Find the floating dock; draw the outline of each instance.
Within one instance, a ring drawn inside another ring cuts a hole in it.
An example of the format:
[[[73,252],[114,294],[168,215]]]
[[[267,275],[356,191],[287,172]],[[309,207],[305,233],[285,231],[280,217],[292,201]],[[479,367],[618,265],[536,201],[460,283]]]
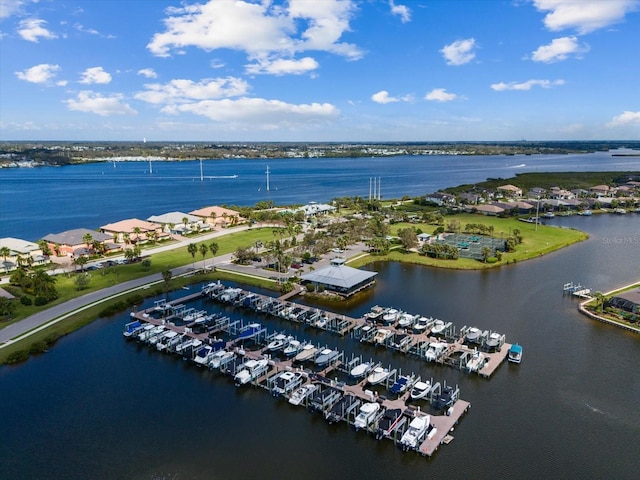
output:
[[[333,380],[328,376],[341,372],[347,372],[356,364],[362,361],[362,357],[345,358],[344,352],[337,351],[328,363],[320,366],[316,365],[320,353],[308,358],[305,362],[297,362],[291,358],[281,359],[270,355],[268,343],[277,337],[277,332],[269,334],[264,328],[248,331],[252,324],[229,327],[234,324],[225,317],[209,318],[211,326],[220,325],[228,332],[235,332],[236,338],[248,339],[247,331],[258,348],[247,351],[233,339],[224,342],[205,333],[196,334],[187,326],[180,326],[157,317],[159,310],[154,308],[155,316],[149,310],[132,314],[135,319],[126,325],[123,333],[125,337],[135,339],[159,351],[180,355],[199,366],[204,366],[236,378],[238,373],[261,360],[267,364],[250,376],[247,383],[255,387],[264,389],[276,396],[276,387],[285,392],[282,397],[289,400],[297,389],[305,385],[314,385],[316,394],[312,397],[307,397],[302,404],[311,411],[320,413],[331,423],[344,421],[353,427],[361,405],[374,403],[378,405],[376,415],[370,419],[362,430],[379,440],[385,438],[399,445],[412,419],[428,415],[419,406],[408,403],[411,387],[421,378],[415,374],[405,375],[406,387],[394,399],[378,394],[368,382],[367,377],[358,381],[352,378],[350,383]],[[451,442],[450,432],[469,408],[470,403],[460,399],[458,386],[450,387],[453,394],[441,413],[429,415],[429,426],[415,447],[408,449],[425,456],[432,456],[441,445]],[[386,411],[399,411],[395,427],[386,432],[382,431],[379,423]],[[390,391],[390,385],[395,383],[401,375],[400,371],[389,366],[387,378],[379,384]],[[436,381],[425,398],[428,407],[437,403],[441,388],[441,384]],[[287,373],[292,382],[289,389],[277,383],[283,373]],[[219,359],[228,355],[228,360],[217,363],[213,360],[217,354]],[[317,352],[324,352],[324,348],[318,345]]]

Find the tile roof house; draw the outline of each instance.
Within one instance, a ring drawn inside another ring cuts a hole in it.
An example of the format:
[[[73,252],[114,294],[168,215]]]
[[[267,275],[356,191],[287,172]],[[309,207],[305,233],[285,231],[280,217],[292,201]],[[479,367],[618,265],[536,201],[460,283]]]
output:
[[[134,218],[105,225],[99,228],[101,232],[112,235],[115,241],[119,243],[125,243],[126,238],[133,243],[148,241],[148,235],[156,234],[160,237],[166,236],[161,225]]]
[[[240,213],[234,210],[229,209],[217,206],[210,206],[189,212],[190,214],[201,218],[205,222],[216,227],[225,227],[231,225],[235,225],[246,222],[247,220],[240,216]]]
[[[492,216],[496,216],[503,213],[505,210],[499,206],[493,205],[483,204],[472,207],[471,211],[475,211],[484,215]]]
[[[505,195],[513,197],[522,197],[522,189],[513,185],[509,184],[506,185],[499,186],[498,185],[497,190]]]

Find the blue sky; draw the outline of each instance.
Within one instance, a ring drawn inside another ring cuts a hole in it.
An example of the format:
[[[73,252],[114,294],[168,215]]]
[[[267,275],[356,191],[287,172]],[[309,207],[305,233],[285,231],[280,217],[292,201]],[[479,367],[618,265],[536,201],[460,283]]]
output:
[[[0,7],[0,140],[278,141],[402,141],[561,140],[640,139],[640,0],[199,0],[2,0]]]

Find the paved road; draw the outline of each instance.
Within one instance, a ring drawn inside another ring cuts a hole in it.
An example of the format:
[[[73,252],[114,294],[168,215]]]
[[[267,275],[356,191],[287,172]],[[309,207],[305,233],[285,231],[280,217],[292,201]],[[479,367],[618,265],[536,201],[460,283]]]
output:
[[[62,320],[72,313],[115,295],[162,281],[162,273],[158,273],[125,282],[78,297],[35,314],[25,319],[12,324],[0,330],[0,349],[16,341],[28,332],[31,333],[47,327],[50,322]],[[251,227],[245,226],[238,226],[198,237],[144,251],[147,255],[184,247],[190,243],[207,241],[225,235],[245,230]],[[233,254],[231,253],[215,257],[215,265],[221,267],[241,273],[268,278],[274,276],[274,272],[262,269],[261,265],[245,266],[239,266],[231,263]],[[172,275],[176,277],[192,272],[194,267],[200,269],[213,264],[214,259],[208,259],[172,269]],[[364,245],[360,245],[349,250],[349,255],[359,254],[364,249]],[[316,269],[328,264],[332,255],[314,265]],[[260,225],[255,228],[270,227],[273,225]],[[63,269],[58,273],[64,273]]]
[[[162,273],[158,273],[125,282],[97,291],[91,292],[37,313],[20,321],[14,323],[0,330],[0,349],[11,343],[24,334],[47,324],[53,320],[82,308],[90,306],[99,301],[124,292],[157,282],[162,281]],[[185,247],[190,243],[198,243],[214,239],[226,235],[249,229],[248,225],[241,225],[193,238],[147,250],[145,250],[145,254],[152,254]],[[174,277],[183,275],[193,270],[193,265],[189,264],[171,270]],[[216,265],[228,264],[231,260],[232,253],[215,257]],[[203,267],[203,261],[196,261],[195,269]],[[59,269],[51,273],[56,274],[65,273],[66,269]],[[268,227],[272,225],[260,225],[255,228]],[[213,260],[204,260],[210,266]]]

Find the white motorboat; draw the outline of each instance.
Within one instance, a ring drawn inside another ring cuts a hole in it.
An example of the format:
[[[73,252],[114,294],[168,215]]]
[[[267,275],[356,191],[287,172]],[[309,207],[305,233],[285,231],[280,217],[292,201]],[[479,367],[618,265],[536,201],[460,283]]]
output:
[[[338,357],[339,351],[326,348],[322,350],[317,356],[314,361],[315,364],[319,366],[324,366],[330,363]]]
[[[220,350],[211,355],[209,367],[213,369],[222,367],[231,361],[235,357],[235,353],[230,351],[224,350]]]
[[[386,368],[380,367],[373,368],[375,369],[367,376],[367,381],[370,385],[374,385],[379,384],[382,382],[390,375],[390,371]]]
[[[385,341],[394,333],[390,330],[381,328],[376,331],[376,333],[374,337],[374,343],[377,345],[384,345]]]
[[[412,420],[407,429],[401,438],[400,445],[406,450],[418,448],[419,444],[426,434],[430,423],[430,415],[425,415],[427,416],[416,417]]]
[[[380,405],[376,402],[369,402],[364,404],[360,407],[359,412],[354,421],[354,425],[356,429],[360,429],[367,428],[368,426],[373,420],[376,414],[380,409]]]
[[[277,334],[269,344],[267,345],[266,350],[272,352],[278,351],[284,348],[289,341],[293,338],[284,334]]]
[[[195,363],[199,366],[207,365],[210,361],[211,356],[214,352],[212,345],[204,345],[198,349],[193,359],[194,363]]]
[[[159,327],[153,324],[148,324],[143,327],[143,329],[136,334],[136,338],[141,341],[145,341],[152,333],[150,333]]]
[[[431,334],[436,335],[440,334],[444,331],[446,326],[445,322],[439,319],[436,319],[433,324],[432,328],[431,329]]]
[[[285,371],[278,374],[274,380],[274,383],[272,389],[272,393],[274,396],[285,395],[291,392],[303,382],[305,377],[302,372],[295,372]]]
[[[164,336],[171,331],[167,330],[163,325],[162,330],[159,330],[156,334],[149,337],[146,341],[149,345],[155,346],[158,341],[160,341],[163,336]]]
[[[413,400],[424,398],[429,392],[431,388],[430,382],[418,381],[414,386],[411,391],[410,396]]]
[[[167,349],[167,348],[174,339],[179,336],[179,333],[175,331],[167,331],[155,344],[158,351],[163,351]]]
[[[414,323],[416,321],[417,317],[408,313],[405,312],[400,315],[397,325],[398,328],[407,328],[411,327]]]
[[[298,354],[297,353],[301,350],[303,346],[301,342],[297,340],[293,339],[288,342],[288,343],[283,350],[283,354],[287,357],[291,357]]]
[[[371,368],[372,366],[369,362],[365,362],[353,367],[350,371],[350,376],[354,378],[360,378],[367,374]]]
[[[247,360],[244,364],[241,370],[234,375],[234,381],[237,387],[248,383],[257,378],[268,370],[268,359],[261,359],[259,360]]]
[[[138,319],[134,321],[126,324],[123,332],[123,336],[127,338],[133,337],[142,331],[146,324],[142,324]]]
[[[397,321],[400,314],[400,313],[397,309],[393,308],[390,308],[383,314],[382,319],[382,323],[386,325],[391,325]]]
[[[448,344],[444,342],[431,342],[425,353],[425,360],[430,361],[436,361],[444,352],[448,348]]]
[[[481,339],[482,333],[480,329],[475,327],[470,327],[472,328],[469,328],[465,336],[466,341],[470,343],[480,343]]]
[[[329,320],[327,316],[325,315],[321,315],[316,321],[314,326],[320,329],[325,329],[327,326]]]
[[[466,364],[466,368],[471,372],[476,372],[480,370],[484,365],[486,361],[486,358],[484,354],[476,349],[470,355],[468,359]]]
[[[428,318],[423,316],[420,316],[414,323],[412,327],[413,331],[417,333],[423,333],[427,328],[431,320],[431,319]]]
[[[301,362],[309,360],[315,355],[318,349],[312,344],[306,344],[294,358],[294,361]]]
[[[304,403],[307,397],[311,395],[318,387],[317,385],[313,384],[308,384],[300,387],[293,392],[289,401],[290,404],[298,406]]]

